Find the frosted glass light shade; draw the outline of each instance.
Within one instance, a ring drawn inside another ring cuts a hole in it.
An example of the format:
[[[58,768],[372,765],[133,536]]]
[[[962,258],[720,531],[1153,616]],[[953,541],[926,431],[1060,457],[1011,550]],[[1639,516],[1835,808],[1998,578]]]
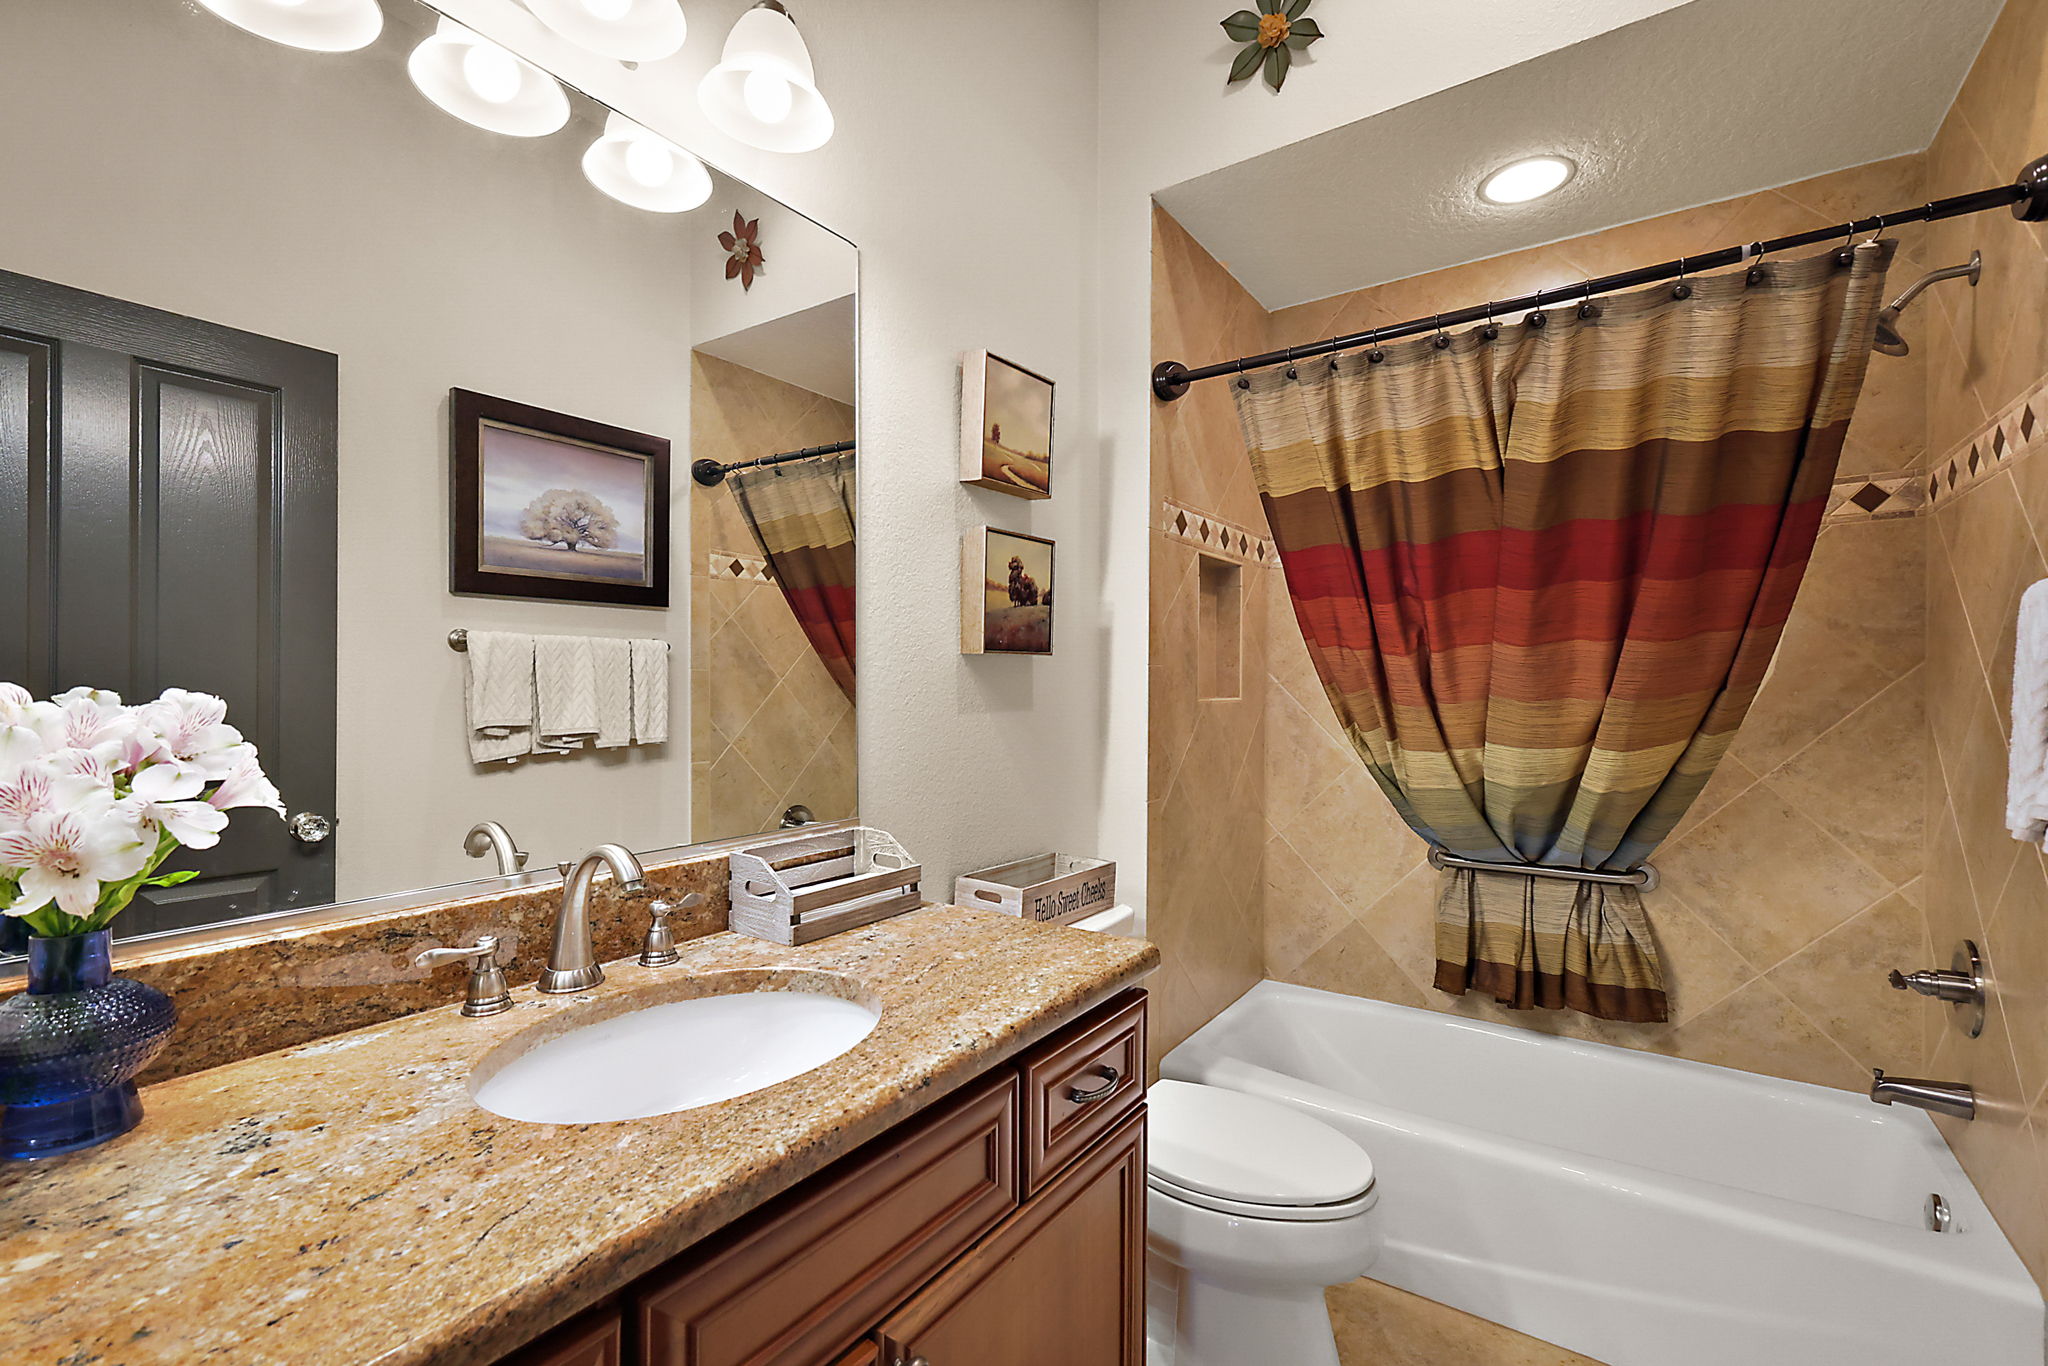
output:
[[[711,196],[712,182],[703,164],[686,150],[614,111],[608,116],[602,137],[592,143],[581,160],[585,175],[596,188],[623,203],[652,212],[675,213],[697,208]]]
[[[699,104],[714,125],[736,139],[761,149],[782,152],[805,152],[821,146],[833,136],[834,120],[828,104],[817,88],[811,58],[799,32],[776,0],[764,0],[738,18],[727,38],[720,62],[705,76],[698,89]]]
[[[681,49],[687,37],[687,20],[678,0],[524,0],[528,9],[557,34],[599,55],[621,61],[643,62],[664,59]]]
[[[341,52],[358,50],[372,43],[383,30],[383,14],[375,0],[199,0],[203,7],[245,31],[281,44],[312,51]]]
[[[443,17],[435,33],[421,43],[408,58],[408,73],[418,89],[439,108],[476,126],[510,136],[533,137],[549,135],[564,126],[571,112],[567,96],[556,79],[456,21]]]

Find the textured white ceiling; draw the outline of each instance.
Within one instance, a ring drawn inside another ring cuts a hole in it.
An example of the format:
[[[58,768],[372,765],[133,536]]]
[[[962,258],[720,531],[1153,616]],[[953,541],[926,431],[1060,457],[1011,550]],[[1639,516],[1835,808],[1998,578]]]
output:
[[[2002,0],[1861,0],[1693,0],[1677,9],[1175,186],[1156,197],[1268,309],[1292,305],[1764,189],[1927,147],[1983,41]],[[1575,181],[1545,199],[1521,206],[1488,205],[1475,192],[1482,177],[1506,162],[1537,153],[1562,153],[1579,163]]]

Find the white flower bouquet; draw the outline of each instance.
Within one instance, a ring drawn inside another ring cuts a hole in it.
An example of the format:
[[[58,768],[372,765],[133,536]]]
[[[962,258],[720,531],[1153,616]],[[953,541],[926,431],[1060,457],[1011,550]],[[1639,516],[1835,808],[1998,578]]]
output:
[[[282,799],[257,762],[257,749],[225,722],[226,704],[215,696],[172,688],[153,701],[128,706],[113,692],[80,687],[43,702],[13,683],[0,683],[0,912],[21,918],[36,937],[56,938],[105,929],[145,886],[172,887],[197,875],[191,871],[157,872],[166,859],[179,848],[205,849],[216,845],[233,809],[259,806],[283,815]]]

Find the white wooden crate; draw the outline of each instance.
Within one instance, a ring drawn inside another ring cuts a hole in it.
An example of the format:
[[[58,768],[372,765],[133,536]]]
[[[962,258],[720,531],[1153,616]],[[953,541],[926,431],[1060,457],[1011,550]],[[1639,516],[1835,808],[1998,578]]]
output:
[[[956,877],[954,900],[958,905],[995,910],[1046,923],[1068,923],[1110,908],[1115,904],[1116,866],[1112,861],[1054,853],[1038,855]]]
[[[734,851],[730,856],[730,929],[784,945],[802,944],[911,910],[921,905],[921,867],[890,834],[870,827],[852,827],[833,831],[775,838]]]

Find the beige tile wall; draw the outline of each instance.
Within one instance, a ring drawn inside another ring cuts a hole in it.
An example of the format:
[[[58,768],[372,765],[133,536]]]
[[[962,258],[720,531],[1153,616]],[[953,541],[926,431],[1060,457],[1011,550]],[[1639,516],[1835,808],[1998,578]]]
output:
[[[2039,1281],[2048,1288],[2048,880],[2041,851],[2008,838],[2003,819],[2014,621],[2019,594],[2048,571],[2048,457],[2035,442],[2005,468],[1948,500],[1925,519],[1928,609],[1927,696],[1935,763],[1928,766],[1926,812],[1927,922],[1930,950],[1944,965],[1953,940],[1974,937],[1986,952],[1993,989],[1988,1029],[1974,1042],[1942,1026],[1940,1010],[1924,1008],[1932,1076],[1970,1081],[1979,1092],[1980,1116],[1974,1123],[1939,1120],[1952,1146]],[[1930,231],[1929,260],[1942,266],[1984,253],[1983,283],[1974,291],[1957,282],[1937,286],[1904,317],[1906,336],[1928,355],[1927,445],[1937,455],[1963,445],[2048,375],[2048,229],[1989,212],[1936,225]],[[2020,166],[2048,149],[2048,0],[2011,0],[1927,155],[1929,196],[1945,196],[2010,179]]]
[[[760,552],[726,483],[704,489],[678,469],[675,478],[688,489],[691,522],[690,577],[692,624],[692,839],[701,841],[775,828],[788,805],[802,802],[820,819],[841,819],[857,812],[854,707],[826,672],[775,584],[759,577]],[[855,430],[852,407],[720,359],[697,353],[693,357],[690,460],[707,458],[726,463],[852,438]],[[734,560],[757,568],[738,576],[728,570]]]
[[[1151,609],[1148,933],[1162,949],[1162,968],[1152,981],[1151,1047],[1155,1060],[1263,976],[1261,848],[1266,769],[1263,682],[1267,674],[1265,614],[1277,572],[1238,552],[1219,549],[1216,556],[1238,565],[1241,578],[1240,697],[1209,701],[1201,698],[1198,559],[1205,552],[1155,522],[1151,537]],[[1181,403],[1154,406],[1151,456],[1155,504],[1165,499],[1264,534],[1263,513],[1238,438],[1233,404],[1223,385],[1196,386]],[[1155,211],[1153,343],[1158,355],[1232,356],[1265,349],[1266,312],[1166,214]]]

